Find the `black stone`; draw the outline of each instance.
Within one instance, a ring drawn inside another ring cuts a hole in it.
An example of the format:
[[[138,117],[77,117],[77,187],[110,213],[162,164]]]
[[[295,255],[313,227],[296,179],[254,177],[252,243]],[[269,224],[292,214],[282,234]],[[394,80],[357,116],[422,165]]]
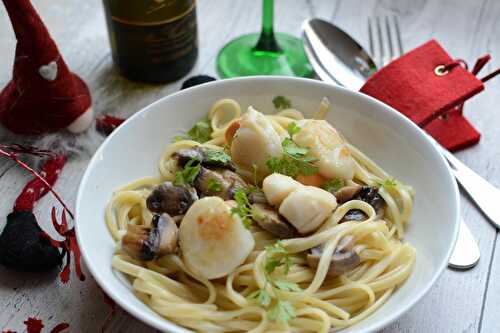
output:
[[[47,271],[61,265],[62,256],[58,248],[54,247],[49,241],[41,236],[43,232],[39,226],[33,213],[27,212],[16,212],[10,213],[7,217],[7,223],[0,237],[0,264],[17,271],[27,271],[32,272]]]
[[[194,76],[189,78],[183,82],[181,89],[182,90],[188,88],[205,83],[213,81],[217,80],[216,79],[210,76],[204,75],[197,75],[199,76]]]

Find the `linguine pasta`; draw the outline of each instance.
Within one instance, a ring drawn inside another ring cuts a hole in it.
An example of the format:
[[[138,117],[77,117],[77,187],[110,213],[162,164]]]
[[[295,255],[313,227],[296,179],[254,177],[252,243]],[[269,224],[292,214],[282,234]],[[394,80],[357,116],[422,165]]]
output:
[[[177,324],[199,332],[326,332],[350,326],[362,320],[377,310],[410,275],[415,261],[416,251],[411,245],[402,241],[407,223],[412,211],[413,193],[410,187],[395,180],[361,151],[349,144],[347,146],[354,160],[354,178],[345,183],[376,187],[386,206],[381,217],[368,202],[354,199],[339,205],[314,232],[282,240],[253,223],[250,229],[254,242],[253,249],[244,262],[226,276],[209,280],[187,268],[180,250],[148,261],[136,259],[120,247],[120,241],[130,225],[150,226],[153,215],[147,207],[146,201],[154,187],[166,181],[173,181],[179,168],[173,156],[178,150],[200,146],[222,151],[228,143],[225,134],[229,127],[242,117],[240,105],[233,99],[221,99],[209,110],[208,117],[212,131],[211,140],[202,144],[191,140],[181,140],[168,145],[159,162],[160,176],[140,179],[124,186],[114,193],[106,208],[105,220],[112,236],[119,246],[111,262],[113,268],[127,276],[137,297],[158,314]],[[355,268],[339,276],[328,276],[329,264],[336,248],[345,236],[351,236],[360,262]],[[286,109],[266,117],[278,135],[285,137],[289,124],[305,118],[299,110]],[[309,266],[306,258],[309,250],[322,245],[322,252],[316,269]],[[367,216],[363,221],[342,221],[348,211],[359,210]],[[287,266],[279,265],[270,274],[267,270],[269,261],[284,256],[286,252]],[[321,104],[315,118],[324,119],[330,107],[326,98]],[[176,223],[182,224],[182,216]],[[252,177],[243,173],[247,180]]]

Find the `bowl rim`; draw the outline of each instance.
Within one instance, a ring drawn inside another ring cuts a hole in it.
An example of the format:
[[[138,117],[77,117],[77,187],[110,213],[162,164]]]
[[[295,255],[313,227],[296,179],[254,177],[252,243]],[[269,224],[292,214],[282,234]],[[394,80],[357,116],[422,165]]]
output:
[[[448,162],[436,147],[436,143],[418,126],[402,114],[390,106],[368,95],[339,86],[337,86],[313,79],[281,76],[247,76],[213,81],[205,83],[167,95],[149,104],[129,117],[103,141],[90,160],[80,181],[76,199],[74,224],[77,241],[79,245],[82,257],[90,273],[100,287],[121,307],[138,320],[161,331],[173,329],[178,331],[193,332],[188,329],[160,316],[156,318],[144,314],[143,311],[124,301],[118,296],[112,293],[105,279],[100,276],[97,267],[93,266],[91,259],[88,254],[82,246],[78,220],[80,208],[85,186],[89,179],[90,172],[94,167],[101,153],[116,134],[127,129],[129,124],[135,121],[151,110],[155,105],[163,103],[165,100],[192,93],[212,85],[234,85],[240,82],[257,81],[277,82],[282,81],[301,82],[309,85],[331,89],[338,90],[352,98],[362,98],[381,107],[383,112],[391,112],[397,118],[416,130],[422,138],[435,154],[439,155],[438,159],[447,167],[448,179],[452,181],[453,199],[455,206],[455,219],[451,245],[448,250],[442,263],[437,266],[436,272],[424,288],[420,289],[414,297],[403,307],[399,308],[383,319],[365,328],[365,332],[370,332],[382,329],[395,321],[412,308],[429,292],[446,268],[458,238],[460,215],[460,198],[458,186]]]

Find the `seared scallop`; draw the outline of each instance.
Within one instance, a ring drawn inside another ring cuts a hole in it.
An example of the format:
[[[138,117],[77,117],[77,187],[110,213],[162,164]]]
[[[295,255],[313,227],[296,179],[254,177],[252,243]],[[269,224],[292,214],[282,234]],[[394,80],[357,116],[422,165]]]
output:
[[[324,120],[305,119],[297,122],[298,126],[302,129],[299,132],[293,135],[293,139],[300,147],[309,148],[309,154],[319,160],[315,163],[319,169],[319,173],[323,176],[330,179],[336,178],[340,179],[349,180],[353,178],[354,174],[354,161],[344,139],[341,136],[328,122]]]
[[[265,162],[271,157],[281,157],[282,153],[281,141],[280,137],[273,127],[271,123],[264,115],[253,108],[249,107],[247,112],[241,117],[240,125],[233,138],[231,144],[231,155],[234,163],[241,169],[251,172],[255,164],[260,177],[265,177],[269,172]]]
[[[288,176],[276,173],[274,173],[266,177],[263,181],[263,191],[265,195],[268,202],[272,205],[278,206],[290,193],[299,188],[303,186],[303,185],[292,178]]]
[[[289,194],[282,202],[279,208],[279,213],[283,216],[302,234],[308,233],[317,229],[333,211],[337,205],[336,199],[334,195],[322,189],[311,186],[302,186]]]
[[[187,212],[182,221],[179,230],[179,238],[183,261],[190,270],[201,277],[212,279],[223,277],[231,273],[244,262],[253,249],[255,244],[252,234],[243,224],[238,216],[231,213],[230,206],[219,197],[205,197],[195,202]]]

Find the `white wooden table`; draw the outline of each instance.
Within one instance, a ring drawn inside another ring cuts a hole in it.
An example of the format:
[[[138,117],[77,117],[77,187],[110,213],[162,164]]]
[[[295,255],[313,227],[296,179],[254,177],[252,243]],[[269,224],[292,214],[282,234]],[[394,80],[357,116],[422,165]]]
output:
[[[301,23],[305,18],[316,16],[332,20],[366,45],[368,40],[366,21],[369,16],[398,15],[401,23],[404,47],[408,50],[432,38],[437,38],[452,56],[465,59],[471,65],[480,54],[491,53],[495,58],[486,69],[491,70],[500,65],[500,0],[442,0],[438,1],[416,0],[276,0],[276,29],[298,35]],[[462,207],[463,216],[479,243],[482,256],[477,268],[467,272],[445,271],[429,294],[416,306],[399,320],[386,328],[383,332],[500,332],[500,243],[497,243],[498,233],[463,196]],[[33,0],[71,69],[82,76],[89,84],[97,113],[106,112],[117,116],[126,117],[152,102],[179,89],[180,82],[164,85],[148,85],[131,82],[119,76],[112,66],[102,8],[101,0]],[[19,274],[0,268],[0,331],[8,328],[20,332],[24,331],[23,321],[29,316],[36,316],[44,320],[47,329],[63,321],[70,322],[70,332],[97,332],[107,313],[108,309],[95,282],[89,274],[83,283],[74,278],[64,287],[54,275]],[[200,42],[200,56],[192,74],[204,73],[215,76],[215,60],[218,50],[232,38],[258,29],[261,15],[260,0],[199,0],[198,15]],[[500,113],[497,106],[500,101],[500,79],[488,82],[486,91],[466,104],[466,114],[483,135],[480,144],[457,154],[459,158],[500,188]],[[10,162],[0,160],[0,230],[5,223],[4,217],[10,212],[14,200],[29,176]],[[10,78],[15,44],[15,39],[4,8],[0,5],[0,86],[4,86]],[[90,157],[83,155],[71,160],[64,169],[56,188],[73,207],[79,181]],[[153,330],[119,309],[107,332],[152,332]],[[47,225],[49,212],[53,199],[48,194],[38,205],[36,213],[43,226]],[[4,130],[0,135],[2,141],[13,140]]]

